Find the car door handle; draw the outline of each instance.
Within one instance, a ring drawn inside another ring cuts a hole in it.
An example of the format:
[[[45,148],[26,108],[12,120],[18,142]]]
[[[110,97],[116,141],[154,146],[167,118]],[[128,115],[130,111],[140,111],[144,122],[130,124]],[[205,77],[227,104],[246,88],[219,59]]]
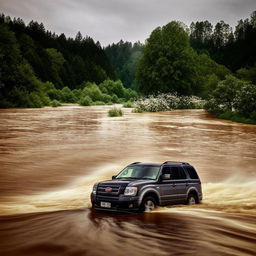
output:
[[[174,183],[171,185],[174,187],[177,185]]]

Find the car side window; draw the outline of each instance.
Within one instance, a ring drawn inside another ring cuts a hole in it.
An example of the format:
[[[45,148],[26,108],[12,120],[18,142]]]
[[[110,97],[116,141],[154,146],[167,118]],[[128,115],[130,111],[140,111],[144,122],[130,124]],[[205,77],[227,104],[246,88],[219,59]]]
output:
[[[162,168],[162,174],[170,174],[170,178],[171,180],[186,179],[186,175],[183,169],[184,168],[178,167],[172,167],[174,166],[170,167],[166,166]]]
[[[186,175],[184,171],[181,167],[171,167],[171,175],[172,179],[176,180],[181,179],[186,179]]]
[[[185,173],[182,167],[179,167],[179,173],[180,179],[186,179],[187,178]]]
[[[171,174],[171,168],[166,166],[164,168],[163,166],[162,173],[163,174]]]

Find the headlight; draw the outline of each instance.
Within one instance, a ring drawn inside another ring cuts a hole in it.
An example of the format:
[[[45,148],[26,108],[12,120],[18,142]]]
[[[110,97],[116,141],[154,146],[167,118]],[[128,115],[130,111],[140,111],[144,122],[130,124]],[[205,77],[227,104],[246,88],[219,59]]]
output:
[[[138,188],[139,187],[126,187],[124,194],[126,196],[135,196],[137,194]]]
[[[92,192],[94,194],[96,194],[97,190],[98,184],[97,182],[96,184],[94,184]]]

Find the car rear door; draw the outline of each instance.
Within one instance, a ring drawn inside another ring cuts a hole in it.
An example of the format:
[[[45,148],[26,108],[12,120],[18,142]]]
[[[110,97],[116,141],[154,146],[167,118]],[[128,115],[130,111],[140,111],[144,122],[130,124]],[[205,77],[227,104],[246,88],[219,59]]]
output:
[[[160,184],[159,183],[160,191],[161,202],[163,205],[175,203],[177,201],[177,197],[175,187],[173,184],[173,181],[170,179],[166,180],[162,180]],[[163,166],[161,173],[162,174],[170,174],[170,178],[171,176],[171,167],[169,166]]]
[[[175,191],[175,199],[177,203],[183,203],[186,201],[188,184],[186,175],[182,167],[180,166],[172,166],[171,169],[172,185]]]

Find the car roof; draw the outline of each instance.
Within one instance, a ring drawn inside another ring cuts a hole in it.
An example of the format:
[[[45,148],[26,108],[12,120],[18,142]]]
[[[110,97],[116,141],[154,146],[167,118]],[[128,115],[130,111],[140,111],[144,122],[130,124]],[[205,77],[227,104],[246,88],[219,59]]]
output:
[[[175,166],[180,165],[190,165],[189,163],[183,162],[169,161],[167,161],[160,164],[161,163],[149,163],[135,162],[130,164],[129,166],[134,165],[152,166],[159,167],[163,165],[177,165]]]

